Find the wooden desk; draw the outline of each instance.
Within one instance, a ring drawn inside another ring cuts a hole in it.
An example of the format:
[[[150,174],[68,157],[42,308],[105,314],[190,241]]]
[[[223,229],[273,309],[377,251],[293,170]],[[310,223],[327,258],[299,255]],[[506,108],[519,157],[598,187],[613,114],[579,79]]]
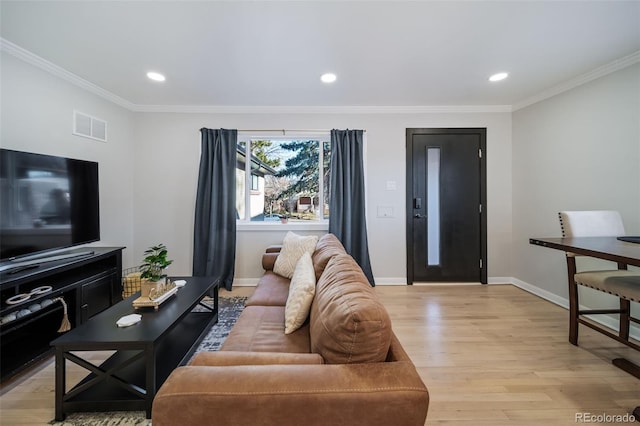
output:
[[[569,252],[580,255],[603,259],[618,263],[624,263],[628,265],[640,266],[640,244],[619,241],[614,237],[574,237],[572,238],[530,238],[530,244]],[[640,366],[637,365],[623,358],[617,358],[611,361],[616,366],[640,379]],[[637,420],[640,421],[640,405],[634,409],[633,413]],[[634,348],[637,349],[637,345],[633,345]]]

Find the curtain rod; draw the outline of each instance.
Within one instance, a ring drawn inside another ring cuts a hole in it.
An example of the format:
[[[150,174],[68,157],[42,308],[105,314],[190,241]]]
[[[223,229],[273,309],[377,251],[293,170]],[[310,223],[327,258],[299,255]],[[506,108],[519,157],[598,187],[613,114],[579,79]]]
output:
[[[292,133],[330,133],[331,129],[306,129],[302,130],[288,129],[238,129],[237,132],[251,133],[274,132],[282,133],[282,135],[286,135],[287,132]],[[363,132],[367,132],[364,129]]]

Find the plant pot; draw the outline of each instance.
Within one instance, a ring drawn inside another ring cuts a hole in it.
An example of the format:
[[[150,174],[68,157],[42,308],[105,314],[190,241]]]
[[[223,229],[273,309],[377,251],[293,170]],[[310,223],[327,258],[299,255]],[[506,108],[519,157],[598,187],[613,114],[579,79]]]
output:
[[[165,283],[165,280],[163,279],[159,281],[151,281],[147,279],[143,279],[141,282],[141,296],[144,297],[149,297],[149,295],[152,289],[156,289],[157,290],[159,286]]]
[[[285,224],[288,223],[288,218],[280,218],[281,223]]]

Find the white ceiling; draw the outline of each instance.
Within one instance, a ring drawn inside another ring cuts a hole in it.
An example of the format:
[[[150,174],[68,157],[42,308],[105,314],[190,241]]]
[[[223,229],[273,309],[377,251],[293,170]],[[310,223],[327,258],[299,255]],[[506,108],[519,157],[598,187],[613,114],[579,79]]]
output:
[[[640,1],[314,1],[41,1],[1,1],[0,8],[2,38],[136,105],[191,106],[398,106],[513,105],[613,61],[640,51]],[[499,71],[509,71],[510,77],[501,83],[488,83],[488,76]],[[144,75],[150,70],[162,72],[168,79],[163,83],[152,82]],[[334,71],[339,79],[329,86],[320,82],[321,73]]]

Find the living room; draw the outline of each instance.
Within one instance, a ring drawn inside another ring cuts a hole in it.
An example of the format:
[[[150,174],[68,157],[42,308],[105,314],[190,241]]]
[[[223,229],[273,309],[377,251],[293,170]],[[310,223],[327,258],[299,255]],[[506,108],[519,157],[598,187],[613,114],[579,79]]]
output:
[[[503,18],[492,22],[500,29],[513,32],[505,36],[527,43],[520,51],[486,47],[482,55],[498,57],[492,69],[473,69],[485,98],[470,99],[462,89],[446,99],[428,98],[430,87],[415,90],[426,97],[351,99],[350,103],[333,102],[359,74],[337,71],[339,86],[319,88],[331,93],[290,104],[272,93],[250,103],[219,104],[216,100],[191,101],[201,95],[184,89],[184,98],[164,99],[165,87],[193,77],[168,74],[165,86],[145,81],[147,69],[123,70],[115,53],[123,46],[99,44],[105,40],[133,35],[134,9],[160,6],[135,2],[112,5],[95,1],[95,15],[75,2],[2,2],[1,139],[2,148],[97,161],[100,167],[101,246],[124,246],[123,267],[136,266],[146,248],[162,240],[174,259],[170,274],[187,276],[192,272],[194,208],[200,150],[200,128],[259,129],[366,129],[367,235],[373,271],[378,286],[406,286],[406,128],[487,128],[487,267],[489,284],[511,284],[563,307],[568,306],[565,259],[561,253],[530,246],[529,237],[560,236],[557,211],[609,209],[620,211],[628,234],[640,235],[640,98],[640,21],[637,2],[573,2],[569,4],[526,2],[457,2],[455,7],[436,2],[399,2],[398,21],[414,13],[412,8],[451,7],[468,19],[487,20],[483,7]],[[259,260],[266,246],[281,242],[287,231],[316,234],[326,233],[326,225],[277,224],[268,228],[243,225],[238,228],[235,274],[237,287],[255,285],[263,272]],[[108,137],[105,143],[71,134],[73,111],[80,111],[108,122]],[[123,74],[131,91],[115,92],[90,73],[100,68]],[[171,49],[170,31],[155,45],[148,45],[148,67],[162,67],[156,58],[179,54]],[[345,8],[347,16],[363,16],[362,30],[370,36],[382,15],[368,15],[366,1]],[[529,68],[510,69],[512,75],[500,85],[487,82],[488,74],[509,67],[519,57],[527,57]],[[273,7],[270,17],[285,13],[288,3],[244,3],[253,15]],[[97,51],[72,69],[66,55],[76,47],[85,56],[96,47]],[[82,11],[83,16],[102,16],[102,26],[86,21],[74,28],[70,21]],[[465,38],[488,37],[489,44],[502,39],[484,34],[478,24]],[[361,60],[374,57],[379,39],[372,38]],[[303,2],[294,6],[313,16],[318,4]],[[531,85],[511,93],[510,83],[525,78]],[[378,206],[393,206],[393,217],[377,217]],[[270,85],[260,77],[252,76],[252,83],[242,79],[241,85]],[[470,50],[453,51],[441,61],[469,55]],[[582,303],[590,305],[605,299],[593,294]],[[313,74],[319,86],[325,64]],[[380,84],[401,90],[399,80]],[[118,30],[118,14],[129,16]],[[630,334],[640,340],[640,328],[635,326]],[[581,41],[574,28],[583,28],[585,41]],[[310,65],[286,60],[287,67]],[[105,39],[93,38],[92,25]],[[204,2],[201,6],[221,7],[217,2]],[[157,12],[146,19],[160,19],[164,14]],[[461,69],[448,69],[452,79]],[[374,2],[390,11],[393,5]],[[546,67],[556,71],[551,77],[545,73]],[[301,89],[290,88],[287,97]],[[595,45],[593,39],[607,40]]]

